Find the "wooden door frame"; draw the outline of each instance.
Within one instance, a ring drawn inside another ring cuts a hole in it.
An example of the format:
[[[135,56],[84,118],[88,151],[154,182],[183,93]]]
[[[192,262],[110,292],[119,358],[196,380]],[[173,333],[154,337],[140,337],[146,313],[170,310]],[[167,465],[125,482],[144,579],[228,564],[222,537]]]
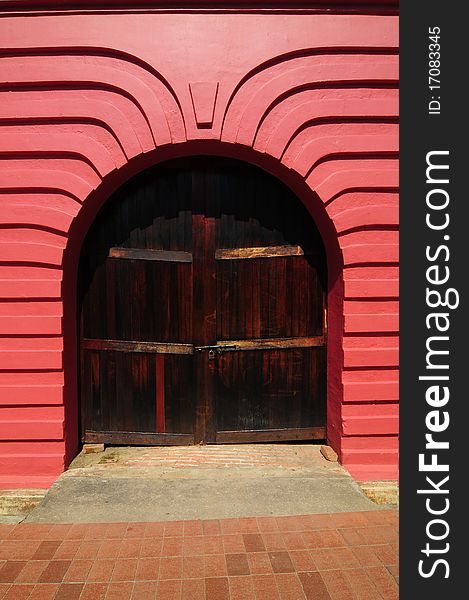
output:
[[[328,442],[340,453],[341,427],[341,409],[343,398],[343,387],[341,379],[343,367],[343,258],[334,224],[322,201],[308,185],[300,174],[286,167],[278,159],[245,146],[213,140],[197,140],[166,146],[130,160],[120,169],[109,174],[98,188],[90,194],[71,226],[70,235],[64,254],[64,331],[65,345],[64,350],[65,392],[66,396],[65,419],[67,463],[75,456],[79,443],[80,412],[78,400],[79,360],[78,340],[79,324],[77,320],[77,290],[78,268],[82,244],[100,209],[116,190],[133,177],[145,169],[170,160],[198,156],[233,158],[261,168],[279,180],[291,190],[305,206],[317,226],[324,244],[326,258],[328,287],[327,302],[328,338],[327,359],[326,428]]]

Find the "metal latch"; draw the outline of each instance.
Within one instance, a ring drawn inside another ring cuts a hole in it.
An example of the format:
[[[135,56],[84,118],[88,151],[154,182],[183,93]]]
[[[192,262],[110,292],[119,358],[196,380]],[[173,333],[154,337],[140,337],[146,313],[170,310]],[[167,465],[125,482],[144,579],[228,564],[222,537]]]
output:
[[[194,348],[195,351],[200,352],[204,351],[208,351],[209,360],[213,360],[217,354],[220,355],[224,352],[229,351],[233,351],[237,349],[237,345],[217,345],[213,346],[199,346]]]

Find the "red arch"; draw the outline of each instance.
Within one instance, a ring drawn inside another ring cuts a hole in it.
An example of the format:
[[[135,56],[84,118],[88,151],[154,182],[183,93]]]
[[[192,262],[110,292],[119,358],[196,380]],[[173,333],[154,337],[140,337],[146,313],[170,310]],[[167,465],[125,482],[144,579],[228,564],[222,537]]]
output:
[[[104,178],[102,183],[89,195],[71,226],[63,260],[64,344],[64,369],[65,439],[67,463],[75,456],[78,445],[78,417],[77,336],[76,301],[78,266],[81,248],[86,235],[99,210],[109,197],[124,183],[148,167],[176,158],[200,155],[208,155],[234,158],[258,166],[280,180],[293,191],[309,211],[321,234],[325,246],[328,274],[328,343],[327,394],[327,433],[328,441],[340,455],[341,407],[343,395],[341,380],[343,361],[342,341],[343,333],[343,259],[334,225],[325,209],[324,203],[307,185],[300,175],[284,166],[279,160],[245,146],[213,140],[202,140],[164,146],[130,160],[122,169],[114,170]]]

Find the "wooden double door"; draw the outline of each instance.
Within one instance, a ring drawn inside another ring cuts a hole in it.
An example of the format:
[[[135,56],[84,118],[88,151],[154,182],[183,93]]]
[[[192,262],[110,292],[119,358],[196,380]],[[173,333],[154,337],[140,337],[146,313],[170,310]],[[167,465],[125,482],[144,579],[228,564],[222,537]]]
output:
[[[314,222],[298,199],[284,185],[261,170],[241,162],[207,157],[167,163],[145,171],[122,187],[104,206],[91,228],[83,247],[80,265],[80,336],[82,441],[121,444],[173,444],[245,442],[325,438],[326,349],[325,262],[323,246]]]

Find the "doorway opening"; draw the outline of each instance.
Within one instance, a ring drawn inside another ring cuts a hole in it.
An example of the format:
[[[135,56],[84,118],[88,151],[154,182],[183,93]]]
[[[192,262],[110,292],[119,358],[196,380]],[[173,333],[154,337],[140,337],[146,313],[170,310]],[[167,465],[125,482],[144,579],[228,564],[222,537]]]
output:
[[[259,168],[237,160],[211,157],[192,157],[159,164],[139,174],[122,186],[103,206],[88,233],[82,249],[79,272],[81,438],[83,442],[134,445],[183,445],[197,443],[234,443],[326,439],[326,319],[327,275],[325,250],[316,225],[301,201],[280,181]]]

